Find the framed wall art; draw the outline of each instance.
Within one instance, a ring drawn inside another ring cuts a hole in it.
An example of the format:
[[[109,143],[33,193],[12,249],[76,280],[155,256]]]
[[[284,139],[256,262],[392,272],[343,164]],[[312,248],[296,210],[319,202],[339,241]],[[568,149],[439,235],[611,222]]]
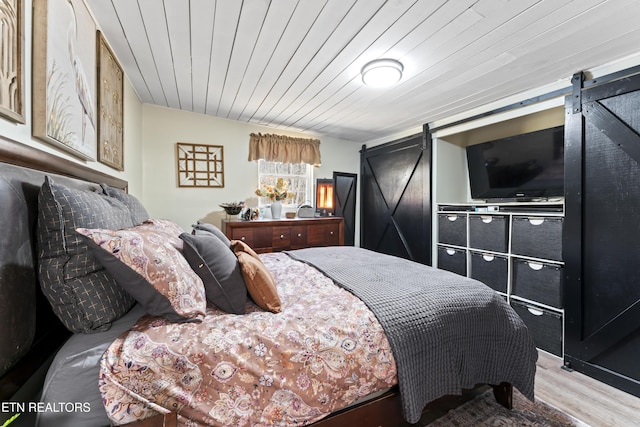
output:
[[[101,32],[98,30],[97,37],[97,79],[99,83],[98,94],[98,124],[97,128],[98,134],[98,161],[121,171],[124,169],[123,110],[123,90],[124,74],[120,65]]]
[[[32,132],[35,137],[59,147],[83,159],[96,160],[97,146],[96,77],[96,25],[83,0],[33,0],[33,91]]]
[[[177,160],[178,182],[178,187],[216,187],[220,188],[224,187],[224,169],[223,146],[215,145],[194,144],[179,142],[176,144],[177,150]]]
[[[23,110],[24,100],[24,55],[23,51],[24,37],[24,29],[23,0],[2,0],[0,8],[0,23],[2,23],[2,30],[0,34],[0,115],[18,123],[25,123]]]

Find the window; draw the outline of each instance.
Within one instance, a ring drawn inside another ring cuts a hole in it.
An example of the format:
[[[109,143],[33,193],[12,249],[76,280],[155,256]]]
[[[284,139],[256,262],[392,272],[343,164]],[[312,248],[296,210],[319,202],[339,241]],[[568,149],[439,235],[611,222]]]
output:
[[[271,162],[260,159],[258,162],[258,186],[267,185],[275,185],[277,178],[283,178],[287,184],[288,191],[295,194],[295,197],[283,201],[283,204],[288,204],[298,206],[306,203],[311,204],[313,193],[313,166],[303,163],[293,163]],[[259,206],[269,205],[272,201],[265,197],[259,197]]]

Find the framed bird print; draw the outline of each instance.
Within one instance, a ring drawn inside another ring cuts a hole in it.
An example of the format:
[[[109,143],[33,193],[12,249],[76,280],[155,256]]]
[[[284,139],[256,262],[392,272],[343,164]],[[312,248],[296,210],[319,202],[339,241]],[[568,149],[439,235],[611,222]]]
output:
[[[123,115],[123,95],[124,73],[115,56],[108,45],[106,40],[99,30],[97,36],[97,45],[98,57],[97,61],[98,79],[98,113],[97,117],[98,127],[98,161],[121,171],[124,170]]]
[[[96,25],[83,0],[33,0],[33,73],[32,132],[35,137],[61,148],[83,159],[95,161],[97,156],[97,108]]]

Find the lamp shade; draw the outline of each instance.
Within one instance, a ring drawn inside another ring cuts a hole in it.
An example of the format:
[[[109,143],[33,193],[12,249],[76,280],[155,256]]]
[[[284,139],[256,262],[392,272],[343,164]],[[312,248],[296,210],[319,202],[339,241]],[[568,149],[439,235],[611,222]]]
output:
[[[361,73],[363,82],[368,86],[375,87],[384,87],[392,85],[398,82],[402,76],[403,66],[399,61],[392,59],[378,59],[368,63],[362,68]]]

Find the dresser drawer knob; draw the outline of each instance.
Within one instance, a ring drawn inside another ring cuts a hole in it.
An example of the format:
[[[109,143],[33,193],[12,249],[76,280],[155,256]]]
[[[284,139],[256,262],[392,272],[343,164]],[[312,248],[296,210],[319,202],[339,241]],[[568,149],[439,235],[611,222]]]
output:
[[[284,235],[282,233],[280,236],[280,239],[284,239]]]
[[[298,238],[302,237],[302,235],[303,234],[299,233],[297,235]]]
[[[243,241],[245,241],[245,236],[242,236],[240,240]]]
[[[332,232],[331,230],[330,235],[332,235],[333,237],[334,233],[333,230]]]

